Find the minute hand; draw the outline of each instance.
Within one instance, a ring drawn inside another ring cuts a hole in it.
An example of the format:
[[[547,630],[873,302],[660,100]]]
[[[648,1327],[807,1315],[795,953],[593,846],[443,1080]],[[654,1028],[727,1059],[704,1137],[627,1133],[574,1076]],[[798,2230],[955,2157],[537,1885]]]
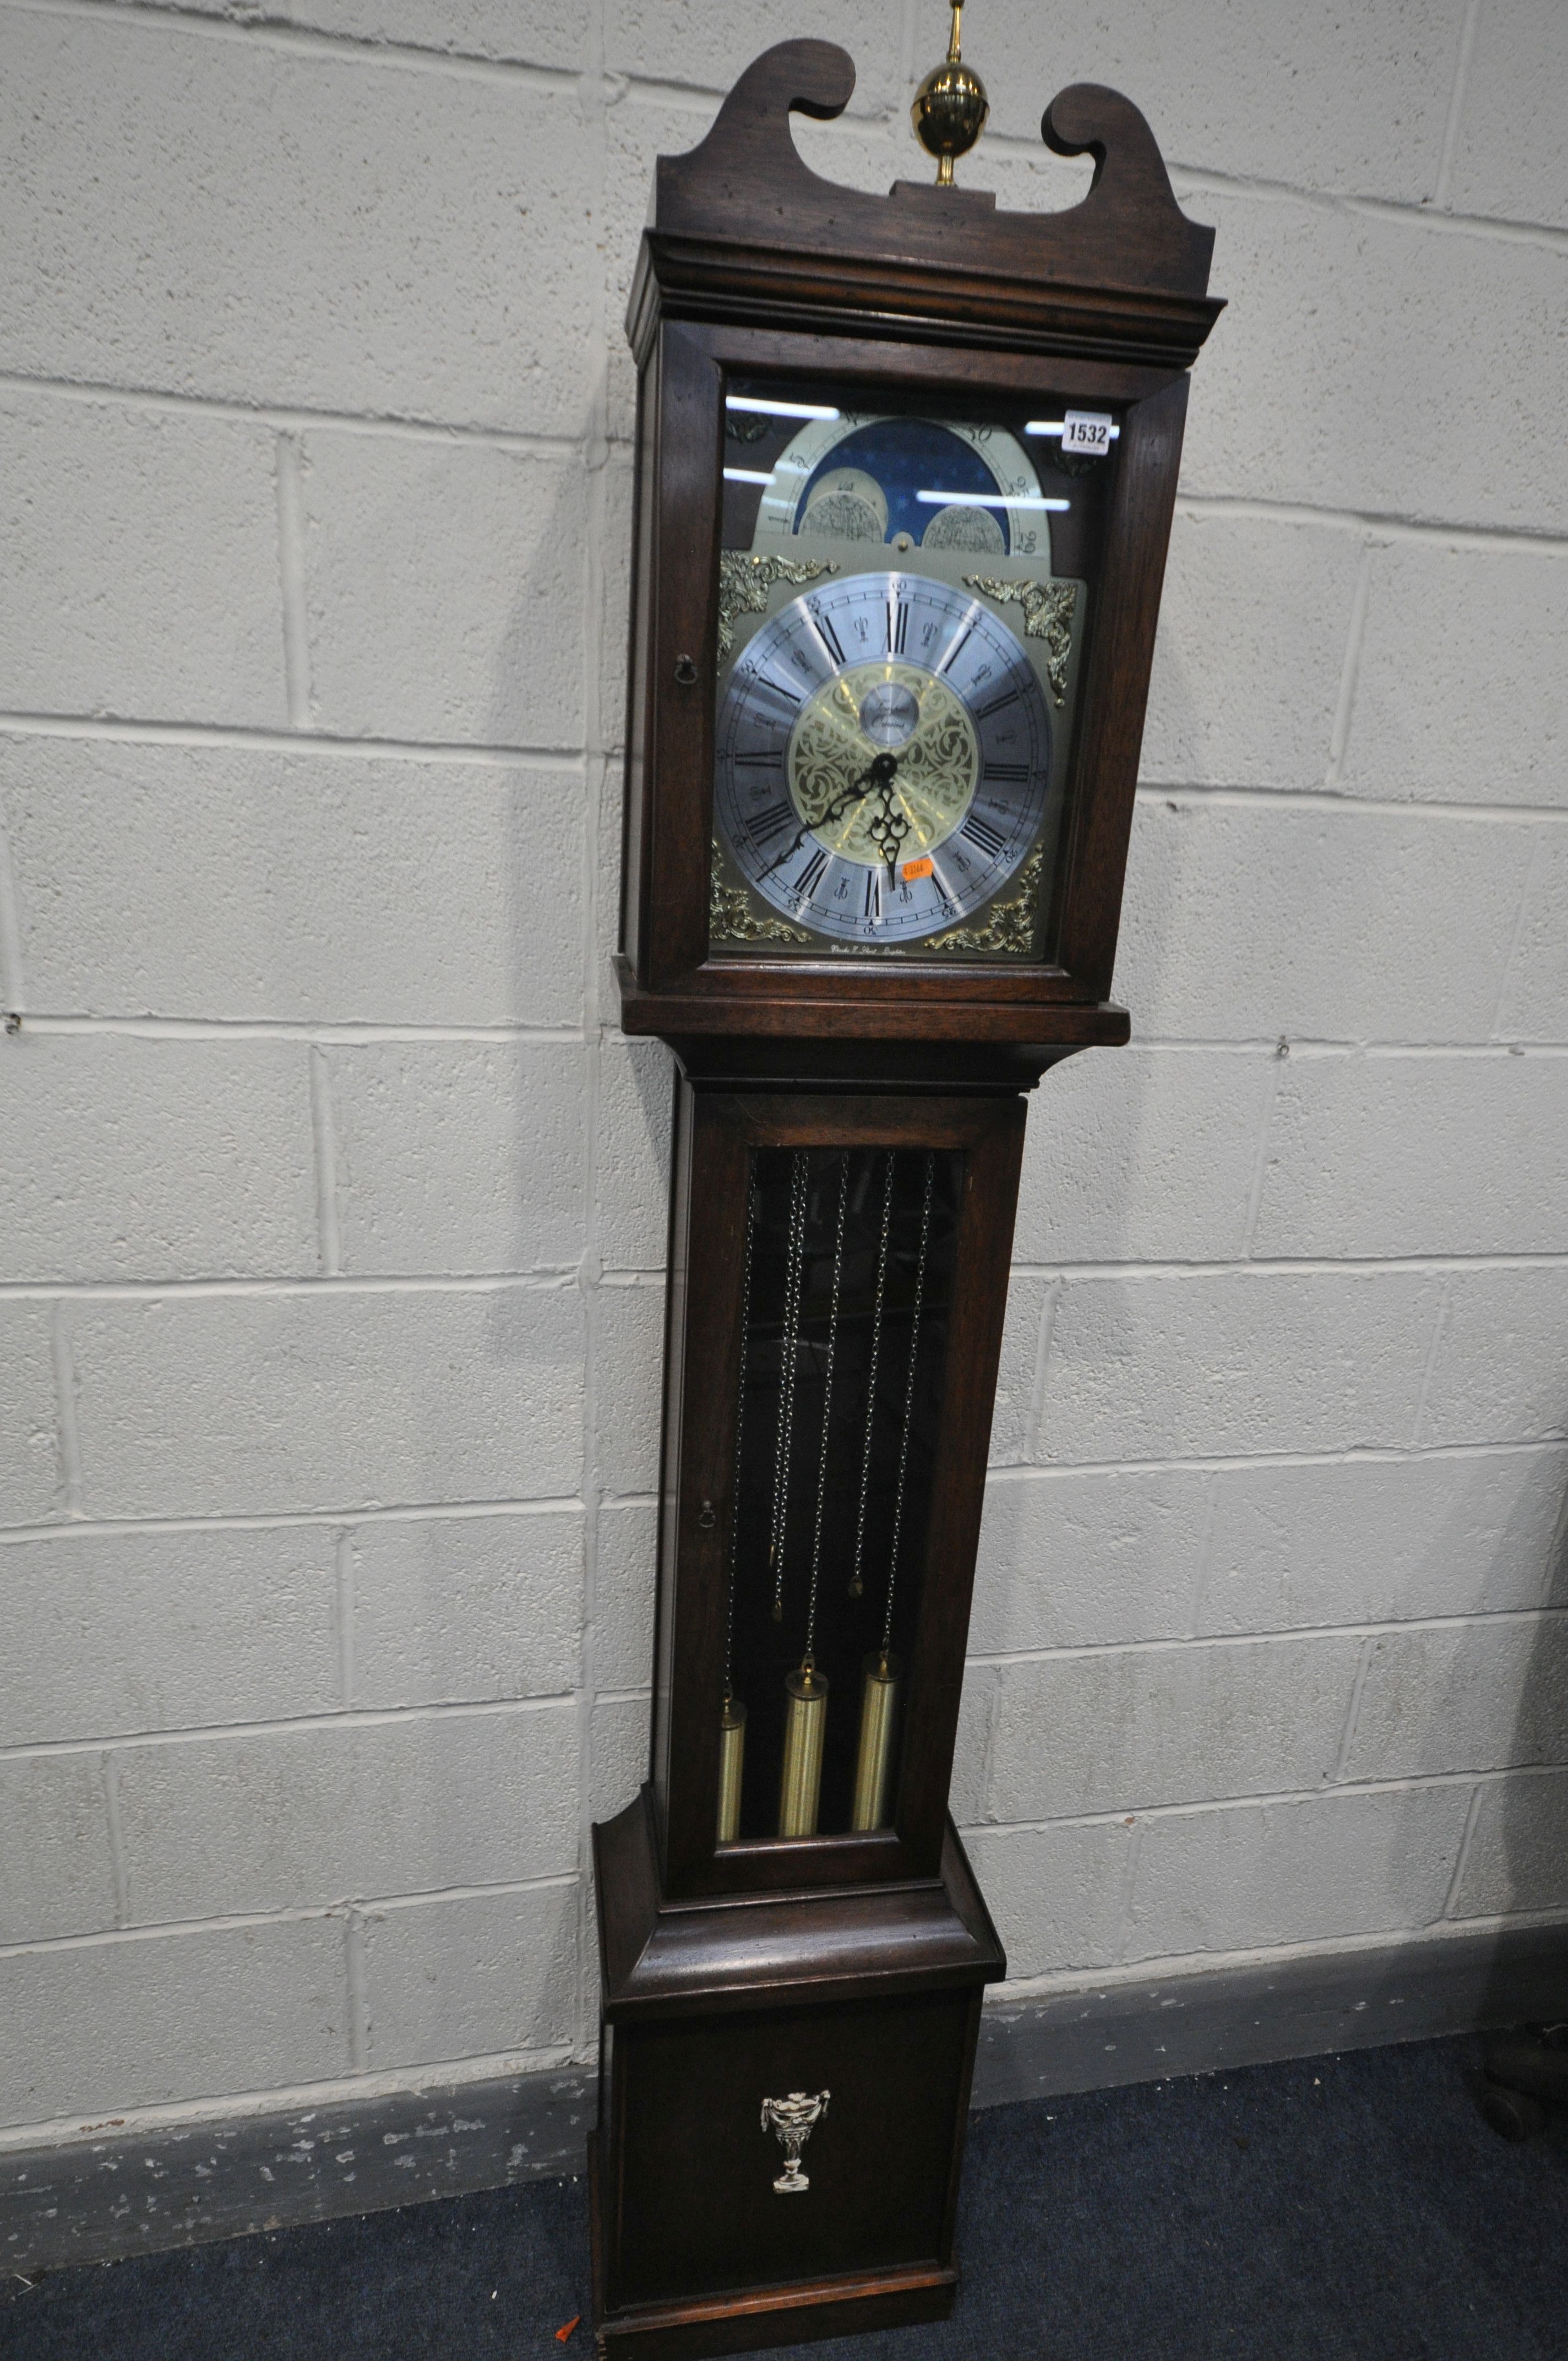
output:
[[[828,826],[843,818],[854,803],[861,801],[877,788],[889,786],[896,772],[896,756],[884,752],[876,756],[868,769],[838,794],[821,815],[815,820],[803,826],[784,851],[761,873],[765,877],[788,862],[799,849],[811,830]]]

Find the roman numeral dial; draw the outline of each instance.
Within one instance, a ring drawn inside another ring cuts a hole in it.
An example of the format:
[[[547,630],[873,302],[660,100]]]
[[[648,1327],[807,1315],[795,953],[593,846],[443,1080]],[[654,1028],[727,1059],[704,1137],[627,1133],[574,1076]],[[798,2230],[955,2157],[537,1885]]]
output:
[[[1008,887],[1040,837],[1052,783],[1052,723],[1035,668],[1014,633],[985,601],[959,584],[885,569],[819,583],[781,607],[751,632],[719,686],[714,813],[721,848],[751,891],[795,930],[844,946],[912,947],[959,924]]]

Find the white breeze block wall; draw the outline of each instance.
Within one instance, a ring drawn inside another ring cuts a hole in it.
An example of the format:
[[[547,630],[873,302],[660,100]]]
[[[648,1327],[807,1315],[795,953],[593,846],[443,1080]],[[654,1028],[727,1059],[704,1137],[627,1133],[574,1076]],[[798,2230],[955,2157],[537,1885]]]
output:
[[[90,2122],[589,2058],[596,2032],[587,1828],[634,1793],[646,1745],[669,1084],[665,1053],[619,1038],[613,989],[633,380],[620,323],[655,154],[696,144],[723,88],[769,35],[845,32],[844,10],[812,0],[767,23],[733,0],[279,0],[279,7],[21,0],[1,5],[0,491],[0,2119],[17,2146]],[[987,0],[969,30],[996,111],[974,178],[1020,206],[1070,203],[1087,177],[1039,148],[1040,108],[1074,78],[1119,83],[1146,110],[1232,302],[1196,371],[1117,976],[1135,1046],[1071,1060],[1034,1102],[955,1795],[1020,1983],[1358,1945],[1568,1910],[1568,1705],[1563,1505],[1568,1488],[1568,470],[1564,467],[1568,20],[1557,0],[1141,1],[1080,13]],[[919,168],[905,109],[946,31],[938,0],[868,0],[852,19],[861,82],[848,121],[800,133],[820,167],[872,188]]]

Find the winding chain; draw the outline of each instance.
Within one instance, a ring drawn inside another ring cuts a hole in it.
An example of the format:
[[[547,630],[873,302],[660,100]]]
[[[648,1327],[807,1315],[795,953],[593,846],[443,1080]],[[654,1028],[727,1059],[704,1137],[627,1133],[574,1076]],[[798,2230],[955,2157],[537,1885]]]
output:
[[[897,1576],[920,1333],[920,1324],[926,1279],[935,1165],[935,1155],[927,1150],[925,1161],[925,1182],[919,1248],[912,1317],[911,1335],[893,1527],[889,1556],[888,1586],[882,1649],[884,1659],[891,1645],[894,1587]]]
[[[824,1383],[824,1402],[804,1663],[810,1664],[814,1660],[815,1628],[823,1530],[831,1422],[834,1370],[839,1320],[840,1295],[849,1180],[849,1155],[841,1150],[836,1232]]]
[[[749,1177],[742,1291],[740,1362],[736,1420],[729,1581],[727,1600],[724,1669],[724,1695],[727,1701],[731,1696],[735,1600],[738,1572],[741,1495],[741,1464],[751,1336],[751,1308],[754,1243],[759,1197],[754,1180]]]
[[[791,1204],[786,1266],[772,1538],[769,1559],[774,1580],[773,1620],[777,1624],[783,1621],[783,1592],[790,1465],[798,1365],[799,1321],[806,1207],[807,1151],[796,1148],[792,1159]]]
[[[853,1565],[848,1594],[854,1598],[863,1593],[862,1565],[875,1413],[877,1373],[880,1356],[896,1155],[890,1150],[887,1157],[869,1363],[867,1411]]]

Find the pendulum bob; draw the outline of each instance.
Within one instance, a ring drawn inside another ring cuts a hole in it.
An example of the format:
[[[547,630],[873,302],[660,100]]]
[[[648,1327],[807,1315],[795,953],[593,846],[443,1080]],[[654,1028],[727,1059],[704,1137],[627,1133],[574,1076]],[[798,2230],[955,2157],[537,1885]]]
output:
[[[738,1698],[726,1695],[720,1726],[717,1840],[720,1845],[735,1841],[740,1832],[747,1708]]]
[[[886,1825],[893,1773],[893,1748],[899,1684],[896,1662],[891,1656],[876,1652],[865,1657],[861,1724],[850,1826],[855,1832],[874,1830]]]
[[[828,1685],[808,1659],[786,1676],[785,1723],[778,1826],[780,1838],[807,1837],[817,1834]]]

